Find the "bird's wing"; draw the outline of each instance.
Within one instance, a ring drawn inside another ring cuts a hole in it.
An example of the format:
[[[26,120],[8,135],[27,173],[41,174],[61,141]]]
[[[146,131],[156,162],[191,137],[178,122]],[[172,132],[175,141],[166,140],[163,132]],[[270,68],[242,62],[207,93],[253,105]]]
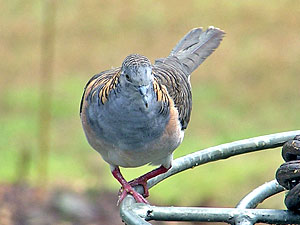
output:
[[[173,49],[168,57],[159,59],[156,60],[153,66],[153,70],[155,75],[161,84],[162,84],[166,87],[171,98],[172,98],[179,113],[179,119],[182,126],[182,130],[186,128],[189,122],[192,108],[192,100],[191,87],[189,79],[190,74],[218,47],[225,33],[225,32],[217,28],[210,27],[205,31],[200,28],[196,28],[187,33],[177,44]]]
[[[159,84],[165,87],[170,97],[174,102],[175,107],[178,111],[179,116],[179,120],[182,126],[182,129],[186,129],[189,122],[191,113],[192,105],[192,101],[191,86],[188,78],[180,68],[180,65],[177,59],[173,57],[170,57],[158,60],[157,59],[153,67],[153,73],[156,79]]]
[[[80,109],[80,115],[82,112],[82,110],[86,100],[89,98],[91,99],[95,97],[96,96],[98,102],[102,104],[103,104],[107,101],[109,93],[116,88],[120,74],[120,67],[109,70],[107,70],[93,76],[87,83],[84,89],[84,92],[81,100]]]

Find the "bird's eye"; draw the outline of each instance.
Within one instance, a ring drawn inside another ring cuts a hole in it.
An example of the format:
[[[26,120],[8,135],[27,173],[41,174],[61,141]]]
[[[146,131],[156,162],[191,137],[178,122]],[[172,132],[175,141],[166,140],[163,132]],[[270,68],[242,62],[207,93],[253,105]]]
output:
[[[125,76],[127,80],[127,81],[131,81],[131,80],[128,74],[125,75]]]

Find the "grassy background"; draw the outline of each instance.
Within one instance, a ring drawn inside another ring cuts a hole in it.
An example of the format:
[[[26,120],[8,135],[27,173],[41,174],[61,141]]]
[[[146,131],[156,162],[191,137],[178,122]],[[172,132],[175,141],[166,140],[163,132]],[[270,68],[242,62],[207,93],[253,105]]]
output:
[[[180,38],[192,28],[200,26],[206,27],[213,25],[226,31],[226,36],[217,51],[193,73],[191,80],[193,88],[193,111],[191,121],[183,143],[175,152],[175,158],[210,146],[255,136],[291,130],[299,129],[300,121],[299,87],[300,79],[300,6],[297,1],[273,1],[268,2],[256,0],[236,1],[199,1],[195,0],[177,1],[131,1],[103,0],[71,1],[57,1],[54,67],[54,78],[53,100],[51,106],[51,151],[49,157],[49,186],[68,186],[78,190],[93,188],[117,192],[119,185],[112,177],[108,166],[88,144],[84,136],[79,119],[79,104],[85,83],[94,74],[114,66],[118,66],[129,53],[139,53],[148,56],[153,62],[155,58],[166,56]],[[0,160],[0,183],[15,182],[20,173],[19,166],[24,152],[30,156],[29,171],[25,174],[28,181],[33,185],[38,185],[38,151],[37,142],[38,134],[39,88],[41,52],[42,1],[8,1],[0,0],[1,9],[0,18]],[[279,149],[249,154],[195,168],[166,180],[152,189],[150,199],[160,204],[234,206],[242,196],[255,187],[274,178],[275,171],[282,162]],[[123,169],[125,176],[130,179],[147,171],[152,168],[148,166],[136,169]],[[266,207],[282,207],[282,195],[266,202]]]

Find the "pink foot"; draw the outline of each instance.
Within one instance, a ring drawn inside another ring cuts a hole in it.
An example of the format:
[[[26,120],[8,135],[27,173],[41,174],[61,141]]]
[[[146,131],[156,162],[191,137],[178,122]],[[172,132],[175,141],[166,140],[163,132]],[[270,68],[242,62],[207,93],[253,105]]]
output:
[[[115,178],[119,181],[122,186],[122,187],[119,193],[119,198],[117,203],[119,206],[119,203],[123,201],[127,194],[131,194],[134,198],[136,201],[136,202],[149,204],[149,203],[142,195],[135,191],[131,185],[124,179],[119,169],[119,167],[115,167],[112,169],[112,173]]]
[[[135,202],[149,204],[149,202],[139,193],[133,189],[133,187],[128,184],[129,185],[126,185],[120,189],[118,203],[117,201],[117,205],[119,205],[127,195],[127,194],[131,194],[134,198],[137,201]]]
[[[133,180],[128,183],[123,177],[118,166],[112,166],[112,172],[113,176],[117,179],[122,186],[122,187],[119,192],[119,196],[118,205],[125,198],[127,194],[131,194],[137,202],[142,203],[149,204],[149,202],[144,198],[149,196],[149,193],[147,185],[147,181],[152,178],[168,171],[171,167],[167,168],[163,167],[165,166],[160,166],[160,167],[149,172],[138,178]],[[144,194],[143,196],[133,189],[133,187],[138,185],[142,185],[144,189]]]

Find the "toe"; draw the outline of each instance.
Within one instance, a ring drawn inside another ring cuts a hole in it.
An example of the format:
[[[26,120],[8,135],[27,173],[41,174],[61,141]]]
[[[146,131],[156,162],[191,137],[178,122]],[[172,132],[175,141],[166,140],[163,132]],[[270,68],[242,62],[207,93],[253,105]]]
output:
[[[136,191],[131,187],[130,188],[120,189],[119,194],[119,198],[117,204],[118,205],[122,202],[127,195],[127,194],[131,194],[134,198],[137,203],[142,203],[149,204],[149,203],[141,194]]]
[[[132,192],[134,193],[131,193],[135,199],[137,203],[142,203],[149,204],[149,203],[142,195],[137,192]]]

